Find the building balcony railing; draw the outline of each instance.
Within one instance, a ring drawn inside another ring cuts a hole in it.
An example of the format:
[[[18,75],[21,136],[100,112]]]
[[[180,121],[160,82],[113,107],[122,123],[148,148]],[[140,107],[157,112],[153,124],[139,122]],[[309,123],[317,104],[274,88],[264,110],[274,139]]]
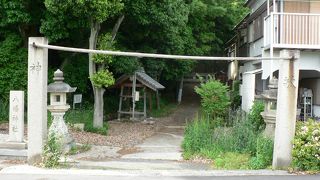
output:
[[[271,13],[269,16],[265,17],[264,26],[264,47],[267,48],[273,47],[276,48],[284,48],[307,49],[320,49],[320,14],[313,14],[291,13]]]

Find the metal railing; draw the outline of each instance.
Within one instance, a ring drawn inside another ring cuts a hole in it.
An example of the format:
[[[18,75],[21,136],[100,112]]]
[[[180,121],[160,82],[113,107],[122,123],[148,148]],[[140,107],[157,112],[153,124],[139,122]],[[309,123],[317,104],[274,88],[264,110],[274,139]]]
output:
[[[320,14],[314,14],[292,13],[271,13],[269,16],[265,17],[264,30],[264,46],[270,46],[271,44],[276,45],[283,45],[283,46],[287,45],[293,47],[295,47],[291,45],[296,45],[297,48],[302,48],[305,46],[315,46],[319,47],[320,43]]]

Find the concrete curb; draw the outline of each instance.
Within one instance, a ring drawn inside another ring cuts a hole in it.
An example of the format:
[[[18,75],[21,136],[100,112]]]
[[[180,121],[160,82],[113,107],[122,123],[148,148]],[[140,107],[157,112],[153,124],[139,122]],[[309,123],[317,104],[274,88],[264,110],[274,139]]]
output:
[[[71,175],[86,175],[109,176],[258,176],[268,176],[273,175],[277,176],[292,175],[285,171],[281,171],[277,170],[276,171],[270,170],[252,170],[248,171],[244,170],[207,170],[209,171],[203,170],[94,170],[72,169],[45,169],[32,166],[24,165],[20,165],[18,166],[13,166],[5,168],[0,171],[0,174],[19,174],[48,175],[62,175],[66,174]]]

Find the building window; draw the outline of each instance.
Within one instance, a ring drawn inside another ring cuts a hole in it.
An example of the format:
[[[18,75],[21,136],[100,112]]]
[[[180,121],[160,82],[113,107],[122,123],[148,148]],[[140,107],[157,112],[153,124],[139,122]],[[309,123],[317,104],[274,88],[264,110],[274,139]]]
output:
[[[267,14],[266,10],[264,13],[263,13],[259,16],[253,21],[253,40],[255,41],[263,37],[264,25],[264,18]]]

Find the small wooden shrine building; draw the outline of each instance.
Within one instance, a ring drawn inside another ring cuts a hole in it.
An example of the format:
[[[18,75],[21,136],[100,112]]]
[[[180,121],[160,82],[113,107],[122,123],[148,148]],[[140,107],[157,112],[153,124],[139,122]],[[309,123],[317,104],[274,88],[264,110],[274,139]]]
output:
[[[145,73],[144,70],[139,70],[130,75],[126,74],[117,79],[114,86],[112,87],[117,87],[121,88],[120,95],[118,115],[118,120],[120,120],[122,115],[130,115],[132,120],[136,120],[138,116],[143,116],[144,119],[148,118],[147,117],[147,109],[146,105],[147,97],[147,93],[152,93],[152,91],[156,93],[157,97],[157,105],[159,109],[159,96],[158,91],[164,89],[165,87]],[[132,101],[131,106],[129,110],[125,110],[123,106],[124,101],[128,99]],[[143,111],[137,111],[136,104],[137,101],[140,101],[140,99],[143,99]],[[149,97],[151,98],[151,94]]]

